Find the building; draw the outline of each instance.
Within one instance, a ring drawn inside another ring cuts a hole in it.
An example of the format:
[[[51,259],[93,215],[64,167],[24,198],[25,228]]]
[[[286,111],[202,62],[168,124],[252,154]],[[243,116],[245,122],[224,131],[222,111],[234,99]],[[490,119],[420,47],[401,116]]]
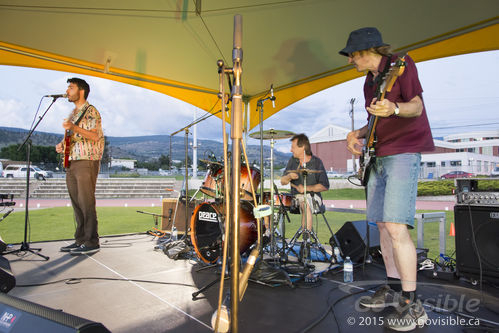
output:
[[[481,131],[450,135],[439,139],[434,139],[435,151],[422,153],[422,161],[421,178],[436,178],[448,172],[460,170],[479,175],[489,175],[499,162],[499,129],[489,131]],[[353,171],[353,156],[347,149],[346,136],[351,130],[335,125],[328,125],[310,137],[312,152],[322,159],[326,170],[342,173]],[[354,159],[357,166],[358,166],[358,159]]]
[[[343,173],[353,170],[352,161],[352,154],[347,150],[346,137],[350,130],[337,125],[329,125],[309,137],[313,154],[321,158],[327,171],[334,171],[339,173]]]
[[[427,178],[430,176],[437,177],[449,172],[459,170],[478,175],[490,175],[495,166],[499,163],[499,130],[493,130],[489,131],[481,131],[450,135],[446,136],[441,139],[435,139],[434,142],[436,147],[435,151],[422,154],[422,177]]]
[[[135,169],[135,165],[137,161],[138,160],[131,159],[127,159],[111,158],[110,166],[111,168],[120,166],[129,169]]]

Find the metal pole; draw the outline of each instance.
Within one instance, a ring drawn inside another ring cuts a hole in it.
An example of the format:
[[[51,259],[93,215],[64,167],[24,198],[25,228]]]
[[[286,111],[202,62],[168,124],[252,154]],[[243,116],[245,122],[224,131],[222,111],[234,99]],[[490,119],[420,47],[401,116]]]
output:
[[[185,130],[185,221],[184,238],[187,238],[188,230],[188,222],[189,216],[188,209],[189,201],[188,196],[189,198],[188,189],[188,175],[189,177],[188,170],[188,138],[189,130],[187,127]]]
[[[233,154],[232,155],[232,203],[231,236],[231,314],[231,333],[238,333],[239,278],[240,269],[239,264],[240,259],[239,248],[239,219],[240,197],[240,180],[241,152],[240,148],[242,136],[243,116],[242,88],[241,84],[242,66],[243,53],[242,48],[242,15],[234,15],[234,22],[233,47],[233,70],[234,82],[232,92],[231,132]]]
[[[354,125],[354,108],[355,98],[351,98],[350,102],[351,106],[350,114],[351,118],[351,130],[353,131],[355,130]],[[356,163],[355,156],[356,155],[352,154],[352,161],[353,171],[355,174],[356,170]]]
[[[193,127],[193,173],[193,179],[196,179],[197,177],[197,168],[198,164],[197,157],[197,147],[198,149],[197,142],[197,125],[196,123]],[[196,109],[195,107],[194,109],[194,121],[196,121],[197,114]]]

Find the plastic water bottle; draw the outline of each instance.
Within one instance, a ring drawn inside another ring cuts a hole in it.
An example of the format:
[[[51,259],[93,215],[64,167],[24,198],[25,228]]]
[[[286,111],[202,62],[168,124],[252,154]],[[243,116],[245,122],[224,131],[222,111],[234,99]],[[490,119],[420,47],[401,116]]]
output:
[[[353,282],[353,264],[349,256],[347,256],[344,261],[343,272],[344,270],[344,281],[345,283],[349,283]]]
[[[178,238],[178,234],[177,229],[174,225],[172,228],[171,237],[172,241],[176,241]]]

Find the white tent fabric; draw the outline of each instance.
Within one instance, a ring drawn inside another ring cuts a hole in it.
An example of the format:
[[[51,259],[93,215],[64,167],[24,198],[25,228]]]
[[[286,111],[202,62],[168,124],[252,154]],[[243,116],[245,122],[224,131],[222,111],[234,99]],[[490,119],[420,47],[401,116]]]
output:
[[[0,64],[43,68],[92,75],[139,86],[164,93],[209,111],[217,109],[218,78],[216,62],[221,58],[228,67],[232,66],[233,16],[240,13],[243,18],[243,100],[251,106],[250,127],[257,125],[256,100],[264,95],[273,83],[279,103],[276,108],[265,107],[264,118],[309,95],[362,75],[354,70],[338,52],[345,44],[350,31],[365,26],[375,26],[382,32],[385,42],[390,43],[395,51],[407,51],[417,62],[451,55],[499,49],[499,0],[422,0],[418,1],[398,0],[373,1],[313,0],[220,0],[214,1],[190,0],[107,0],[69,1],[63,0],[0,0]]]

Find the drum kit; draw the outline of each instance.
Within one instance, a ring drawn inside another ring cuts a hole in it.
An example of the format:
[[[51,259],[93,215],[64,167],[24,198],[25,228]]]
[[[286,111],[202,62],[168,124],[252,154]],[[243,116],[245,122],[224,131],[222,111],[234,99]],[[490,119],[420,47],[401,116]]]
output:
[[[208,264],[215,264],[221,256],[224,237],[225,212],[224,191],[224,164],[214,159],[199,160],[207,164],[208,170],[199,190],[210,199],[196,206],[191,217],[190,226],[191,241],[194,249],[200,260]],[[299,201],[290,193],[280,193],[274,183],[273,170],[273,152],[275,140],[291,138],[295,133],[271,129],[253,133],[249,137],[262,140],[270,140],[271,150],[270,183],[274,185],[267,191],[263,191],[263,184],[260,189],[260,193],[256,195],[259,204],[270,206],[272,214],[266,223],[267,230],[266,235],[270,236],[264,249],[268,249],[269,256],[273,258],[278,257],[281,262],[287,261],[287,253],[291,250],[286,242],[285,235],[285,220],[290,221],[288,213],[300,214]],[[258,221],[254,214],[253,195],[251,185],[256,193],[263,180],[263,176],[259,169],[253,166],[247,167],[244,163],[241,167],[239,227],[239,250],[240,254],[247,252],[258,239]],[[313,173],[318,171],[306,169],[290,170],[290,172]],[[297,237],[293,237],[293,246]],[[278,242],[282,243],[278,249]]]

